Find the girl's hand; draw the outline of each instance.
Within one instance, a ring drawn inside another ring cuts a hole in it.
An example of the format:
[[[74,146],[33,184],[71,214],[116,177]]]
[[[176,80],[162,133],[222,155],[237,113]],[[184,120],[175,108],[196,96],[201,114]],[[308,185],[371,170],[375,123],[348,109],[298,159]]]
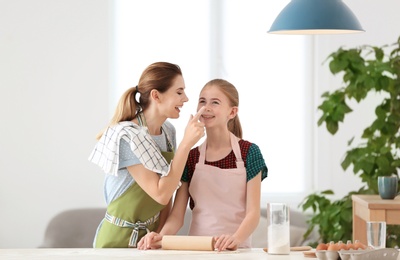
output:
[[[239,242],[234,236],[230,235],[220,235],[222,236],[215,237],[215,242],[216,240],[214,247],[216,249],[219,251],[230,250],[236,250],[238,246]]]
[[[162,236],[155,232],[151,232],[142,237],[140,241],[138,242],[137,247],[139,250],[156,249],[157,249],[161,248],[161,244]]]

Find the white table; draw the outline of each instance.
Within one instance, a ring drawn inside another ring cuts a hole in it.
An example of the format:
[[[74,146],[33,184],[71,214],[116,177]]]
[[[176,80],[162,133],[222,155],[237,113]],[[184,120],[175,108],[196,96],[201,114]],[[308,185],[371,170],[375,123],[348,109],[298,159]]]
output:
[[[293,252],[289,255],[270,255],[260,248],[246,249],[242,249],[235,251],[214,252],[208,251],[187,251],[165,250],[149,250],[145,251],[134,249],[81,249],[61,248],[53,249],[38,248],[36,249],[0,249],[0,259],[9,260],[60,260],[71,259],[78,260],[82,259],[89,260],[95,259],[96,260],[108,259],[119,260],[142,259],[167,260],[186,259],[195,260],[199,259],[228,260],[240,259],[265,260],[302,260],[307,259],[302,252]]]

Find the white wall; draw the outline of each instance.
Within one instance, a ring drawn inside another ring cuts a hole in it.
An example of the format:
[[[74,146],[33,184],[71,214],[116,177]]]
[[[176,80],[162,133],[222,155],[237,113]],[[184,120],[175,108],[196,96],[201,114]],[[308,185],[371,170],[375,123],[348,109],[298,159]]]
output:
[[[2,120],[0,130],[0,238],[0,248],[35,247],[39,245],[43,237],[45,227],[50,218],[62,210],[71,208],[104,206],[102,191],[103,176],[97,167],[88,162],[87,158],[95,143],[94,136],[108,121],[110,114],[110,83],[112,61],[109,56],[111,36],[110,0],[0,0],[0,116]],[[400,4],[397,0],[345,0],[356,14],[367,32],[363,34],[313,37],[317,53],[313,58],[315,65],[315,86],[314,107],[320,103],[319,95],[327,90],[339,87],[341,81],[330,75],[326,65],[321,67],[322,61],[341,45],[352,47],[366,43],[379,45],[396,41],[400,33],[395,28],[400,28],[397,14]],[[345,153],[347,140],[369,124],[369,104],[363,104],[348,118],[335,136],[328,135],[324,127],[316,128],[319,113],[315,112],[314,129],[315,135],[314,156],[314,190],[334,189],[340,196],[360,186],[358,179],[340,169],[340,159]]]
[[[103,176],[93,164],[89,163],[87,159],[95,143],[95,135],[108,121],[109,77],[109,1],[102,0],[0,0],[0,147],[0,248],[12,247],[35,247],[39,245],[43,237],[45,226],[51,217],[62,210],[70,208],[103,206],[102,187]]]

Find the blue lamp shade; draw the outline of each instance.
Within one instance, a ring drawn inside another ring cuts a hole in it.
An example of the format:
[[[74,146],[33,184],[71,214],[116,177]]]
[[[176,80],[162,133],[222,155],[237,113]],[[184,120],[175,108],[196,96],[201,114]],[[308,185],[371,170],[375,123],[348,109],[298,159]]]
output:
[[[291,2],[282,10],[273,23],[268,33],[277,34],[343,34],[364,32],[357,18],[342,0],[291,0]]]

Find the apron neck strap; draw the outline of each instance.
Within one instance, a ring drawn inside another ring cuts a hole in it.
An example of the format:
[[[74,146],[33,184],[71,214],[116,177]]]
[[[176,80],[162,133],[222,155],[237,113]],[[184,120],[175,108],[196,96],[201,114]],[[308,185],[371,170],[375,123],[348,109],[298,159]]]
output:
[[[233,133],[230,132],[230,136],[231,146],[235,155],[236,159],[236,163],[237,165],[243,163],[242,156],[241,158],[241,153],[239,143],[238,143],[240,139],[236,137]],[[205,159],[206,149],[207,139],[198,147],[200,155],[198,163],[203,164],[205,163]]]

